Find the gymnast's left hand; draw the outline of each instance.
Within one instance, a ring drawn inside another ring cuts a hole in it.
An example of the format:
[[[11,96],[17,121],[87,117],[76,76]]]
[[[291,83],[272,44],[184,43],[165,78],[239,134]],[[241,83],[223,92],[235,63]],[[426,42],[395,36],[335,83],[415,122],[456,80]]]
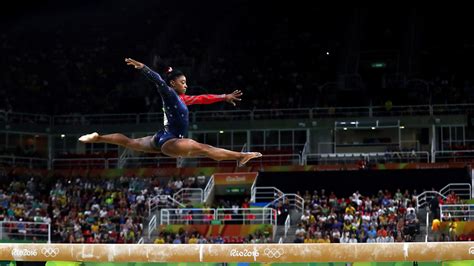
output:
[[[225,97],[225,101],[232,104],[232,105],[236,106],[236,102],[234,101],[241,101],[241,98],[240,98],[243,94],[240,90],[236,90],[230,94],[226,94]]]
[[[125,58],[125,61],[127,64],[128,65],[134,66],[136,69],[142,69],[145,65],[142,63],[133,59],[129,58]]]

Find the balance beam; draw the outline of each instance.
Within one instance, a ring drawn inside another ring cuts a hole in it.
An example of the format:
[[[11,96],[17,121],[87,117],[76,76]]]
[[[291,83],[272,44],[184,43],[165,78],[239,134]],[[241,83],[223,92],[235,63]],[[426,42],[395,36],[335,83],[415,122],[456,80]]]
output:
[[[474,242],[441,242],[411,243],[386,243],[330,244],[175,244],[40,244],[0,244],[0,261],[77,261],[100,262],[261,262],[265,263],[270,262],[358,262],[433,261],[468,260],[474,260]]]

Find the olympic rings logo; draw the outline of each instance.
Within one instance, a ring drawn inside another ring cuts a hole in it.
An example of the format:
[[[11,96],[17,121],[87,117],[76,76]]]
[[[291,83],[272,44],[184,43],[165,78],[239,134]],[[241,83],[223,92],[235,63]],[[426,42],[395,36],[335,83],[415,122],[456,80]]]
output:
[[[46,257],[56,257],[59,253],[59,249],[57,248],[49,247],[45,247],[41,249],[41,253]]]
[[[470,255],[474,255],[474,247],[470,247],[468,251],[468,252]]]
[[[266,248],[264,251],[264,255],[268,257],[269,258],[279,258],[284,254],[282,249],[280,248],[277,249],[273,248]]]

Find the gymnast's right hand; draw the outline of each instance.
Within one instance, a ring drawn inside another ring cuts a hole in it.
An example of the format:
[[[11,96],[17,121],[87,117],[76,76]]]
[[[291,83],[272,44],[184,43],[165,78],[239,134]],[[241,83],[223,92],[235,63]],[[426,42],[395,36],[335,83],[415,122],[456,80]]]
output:
[[[126,61],[127,65],[131,65],[135,67],[137,69],[142,69],[145,65],[142,63],[130,58],[125,58],[125,63]]]

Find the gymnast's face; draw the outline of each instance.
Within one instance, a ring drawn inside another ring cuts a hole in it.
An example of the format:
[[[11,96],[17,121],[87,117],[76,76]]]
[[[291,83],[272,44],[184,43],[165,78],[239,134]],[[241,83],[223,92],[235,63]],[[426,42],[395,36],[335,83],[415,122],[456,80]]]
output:
[[[179,94],[185,94],[187,88],[186,77],[183,75],[176,77],[175,79],[170,81],[170,84],[173,89]]]

